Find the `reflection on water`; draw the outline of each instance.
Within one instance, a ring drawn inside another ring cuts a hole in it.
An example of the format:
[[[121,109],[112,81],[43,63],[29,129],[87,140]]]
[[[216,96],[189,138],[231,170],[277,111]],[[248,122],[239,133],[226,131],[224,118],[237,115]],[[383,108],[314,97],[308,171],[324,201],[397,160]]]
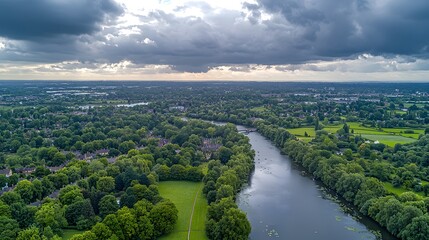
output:
[[[279,150],[257,132],[247,134],[256,153],[255,160],[255,170],[251,178],[250,185],[244,188],[239,195],[237,201],[240,208],[246,212],[252,226],[251,239],[270,239],[275,238],[279,239],[304,240],[310,239],[333,240],[377,239],[382,234],[384,239],[395,239],[387,234],[384,230],[379,228],[375,223],[367,219],[363,220],[352,216],[353,209],[349,208],[311,178],[304,173],[300,167],[294,165],[288,157],[280,154]],[[240,125],[238,129],[244,129]]]

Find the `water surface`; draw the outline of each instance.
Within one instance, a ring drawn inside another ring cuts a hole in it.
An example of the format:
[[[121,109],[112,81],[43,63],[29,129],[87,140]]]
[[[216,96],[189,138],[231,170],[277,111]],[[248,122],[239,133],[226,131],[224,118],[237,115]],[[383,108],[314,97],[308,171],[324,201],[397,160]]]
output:
[[[342,202],[338,200],[330,194],[318,183],[304,173],[300,167],[295,165],[287,156],[281,155],[279,150],[268,140],[258,133],[254,132],[247,135],[250,139],[251,144],[256,153],[255,160],[255,169],[248,186],[243,189],[239,195],[237,201],[240,208],[245,211],[252,226],[251,239],[256,240],[270,239],[311,240],[348,240],[377,239],[373,232],[380,232],[376,235],[382,235],[382,239],[390,240],[395,239],[373,221],[365,217],[361,218],[355,214],[356,218],[346,212],[354,210],[346,208]],[[239,130],[245,127],[238,126]]]

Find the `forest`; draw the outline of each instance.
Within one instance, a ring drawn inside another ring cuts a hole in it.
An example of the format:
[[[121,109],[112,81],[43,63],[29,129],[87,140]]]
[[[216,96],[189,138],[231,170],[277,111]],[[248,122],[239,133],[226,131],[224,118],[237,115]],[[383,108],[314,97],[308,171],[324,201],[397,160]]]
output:
[[[30,83],[24,88],[15,83],[3,82],[0,96],[0,175],[1,239],[156,239],[160,237],[172,237],[180,212],[171,200],[163,197],[158,189],[161,182],[202,182],[202,193],[208,205],[205,224],[205,236],[209,239],[247,239],[252,229],[245,212],[238,207],[235,197],[248,183],[253,171],[255,154],[246,135],[238,132],[234,123],[253,128],[272,142],[298,165],[362,214],[371,218],[397,238],[408,240],[423,240],[429,236],[429,96],[429,84],[414,85],[398,84],[361,84],[356,86],[347,84],[209,83],[187,83],[149,82],[145,83],[91,82],[44,82]],[[208,121],[226,122],[226,125],[214,125]]]

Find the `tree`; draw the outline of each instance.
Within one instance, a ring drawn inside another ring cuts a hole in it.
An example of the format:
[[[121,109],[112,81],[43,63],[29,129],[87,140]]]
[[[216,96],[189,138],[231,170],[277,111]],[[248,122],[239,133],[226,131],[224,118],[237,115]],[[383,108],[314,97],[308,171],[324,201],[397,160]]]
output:
[[[21,202],[17,202],[10,205],[10,208],[12,217],[18,221],[20,228],[26,228],[33,224],[34,222],[35,214],[38,208],[34,207],[28,206],[27,205]]]
[[[153,208],[153,204],[146,200],[142,200],[137,202],[134,206],[135,214],[137,218],[138,228],[137,235],[140,239],[144,240],[145,239],[150,240],[148,239],[153,239],[154,229],[154,227],[149,218],[149,211]]]
[[[59,193],[58,197],[61,203],[65,205],[69,205],[73,203],[84,199],[83,195],[79,187],[75,185],[67,185],[66,187],[62,188],[59,192]]]
[[[115,213],[119,208],[119,206],[116,199],[113,195],[107,195],[102,198],[101,199],[99,203],[99,209],[100,215],[102,218],[110,214]]]
[[[421,240],[426,239],[429,235],[429,215],[427,214],[426,214],[419,217],[414,218],[411,223],[407,225],[404,230],[400,232],[399,237],[403,238],[405,240]]]
[[[18,233],[18,238],[17,236],[16,240],[43,240],[40,236],[38,228],[33,226],[27,229],[23,230]]]
[[[91,204],[88,198],[84,200],[80,200],[73,203],[67,206],[65,212],[65,217],[67,220],[68,224],[73,226],[77,224],[79,220],[89,219],[90,217],[94,216],[94,212]]]
[[[91,232],[95,234],[97,240],[102,240],[109,239],[113,235],[112,231],[104,224],[102,223],[98,223],[92,227]]]
[[[119,225],[121,228],[124,235],[125,239],[133,239],[137,234],[138,229],[138,225],[134,210],[127,207],[124,207],[117,211],[117,218]]]
[[[226,164],[229,160],[230,158],[233,154],[232,150],[223,146],[219,148],[218,152],[219,158],[223,164]]]
[[[247,240],[251,231],[251,227],[249,222],[246,217],[245,213],[240,210],[235,208],[231,208],[222,217],[218,224],[216,229],[218,234],[216,239],[223,240]]]
[[[118,219],[115,214],[108,214],[104,219],[102,223],[106,225],[112,232],[115,235],[120,239],[125,239],[122,229],[118,220]]]
[[[75,235],[69,240],[97,240],[97,238],[95,234],[90,231],[87,231],[82,234]]]
[[[402,210],[391,217],[387,225],[387,229],[393,234],[397,237],[400,232],[400,231],[404,230],[407,225],[411,223],[413,219],[422,215],[423,215],[422,211],[419,209],[413,206],[405,206]]]
[[[16,191],[26,203],[30,203],[33,198],[34,190],[33,185],[30,181],[26,180],[21,180],[23,181],[18,182],[14,191]]]
[[[4,187],[8,183],[8,179],[4,174],[0,174],[0,188]]]
[[[9,218],[5,216],[0,216],[0,239],[5,240],[12,240],[16,239],[18,231],[19,231],[19,226],[17,221],[13,219]]]
[[[224,214],[225,216],[226,211],[227,211],[232,208],[238,208],[236,203],[231,199],[233,198],[224,198],[219,201],[210,205],[210,206],[208,209],[207,218],[210,219],[214,219],[217,223],[221,219]]]
[[[96,184],[98,190],[104,192],[108,192],[106,193],[113,191],[115,187],[115,181],[113,177],[112,177],[106,176],[108,177],[100,177]]]
[[[21,197],[18,193],[11,191],[3,193],[0,197],[1,200],[8,205],[10,205],[14,203],[21,202],[23,201]]]
[[[157,237],[170,232],[173,230],[174,226],[177,221],[178,217],[178,211],[174,204],[170,201],[165,200],[161,202],[154,206],[150,212],[149,218],[153,224],[154,226],[154,236]]]
[[[223,185],[217,190],[216,199],[219,200],[223,198],[227,198],[235,196],[234,195],[234,190],[232,186],[228,185]]]
[[[36,212],[35,217],[35,221],[38,226],[43,230],[47,227],[51,227],[54,233],[59,234],[61,233],[61,228],[62,228],[67,225],[67,221],[64,217],[64,211],[61,207],[60,204],[53,202],[50,202],[43,204],[41,208]]]

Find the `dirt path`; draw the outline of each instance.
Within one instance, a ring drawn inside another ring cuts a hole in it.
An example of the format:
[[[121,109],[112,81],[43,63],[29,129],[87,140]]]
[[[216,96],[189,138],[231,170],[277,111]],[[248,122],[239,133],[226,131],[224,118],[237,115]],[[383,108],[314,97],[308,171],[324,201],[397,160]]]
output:
[[[191,213],[189,225],[188,229],[188,233],[187,240],[190,240],[190,235],[192,227],[192,221],[195,207],[198,195],[200,191],[200,189],[198,189],[195,196],[194,201],[192,208],[192,212]]]

